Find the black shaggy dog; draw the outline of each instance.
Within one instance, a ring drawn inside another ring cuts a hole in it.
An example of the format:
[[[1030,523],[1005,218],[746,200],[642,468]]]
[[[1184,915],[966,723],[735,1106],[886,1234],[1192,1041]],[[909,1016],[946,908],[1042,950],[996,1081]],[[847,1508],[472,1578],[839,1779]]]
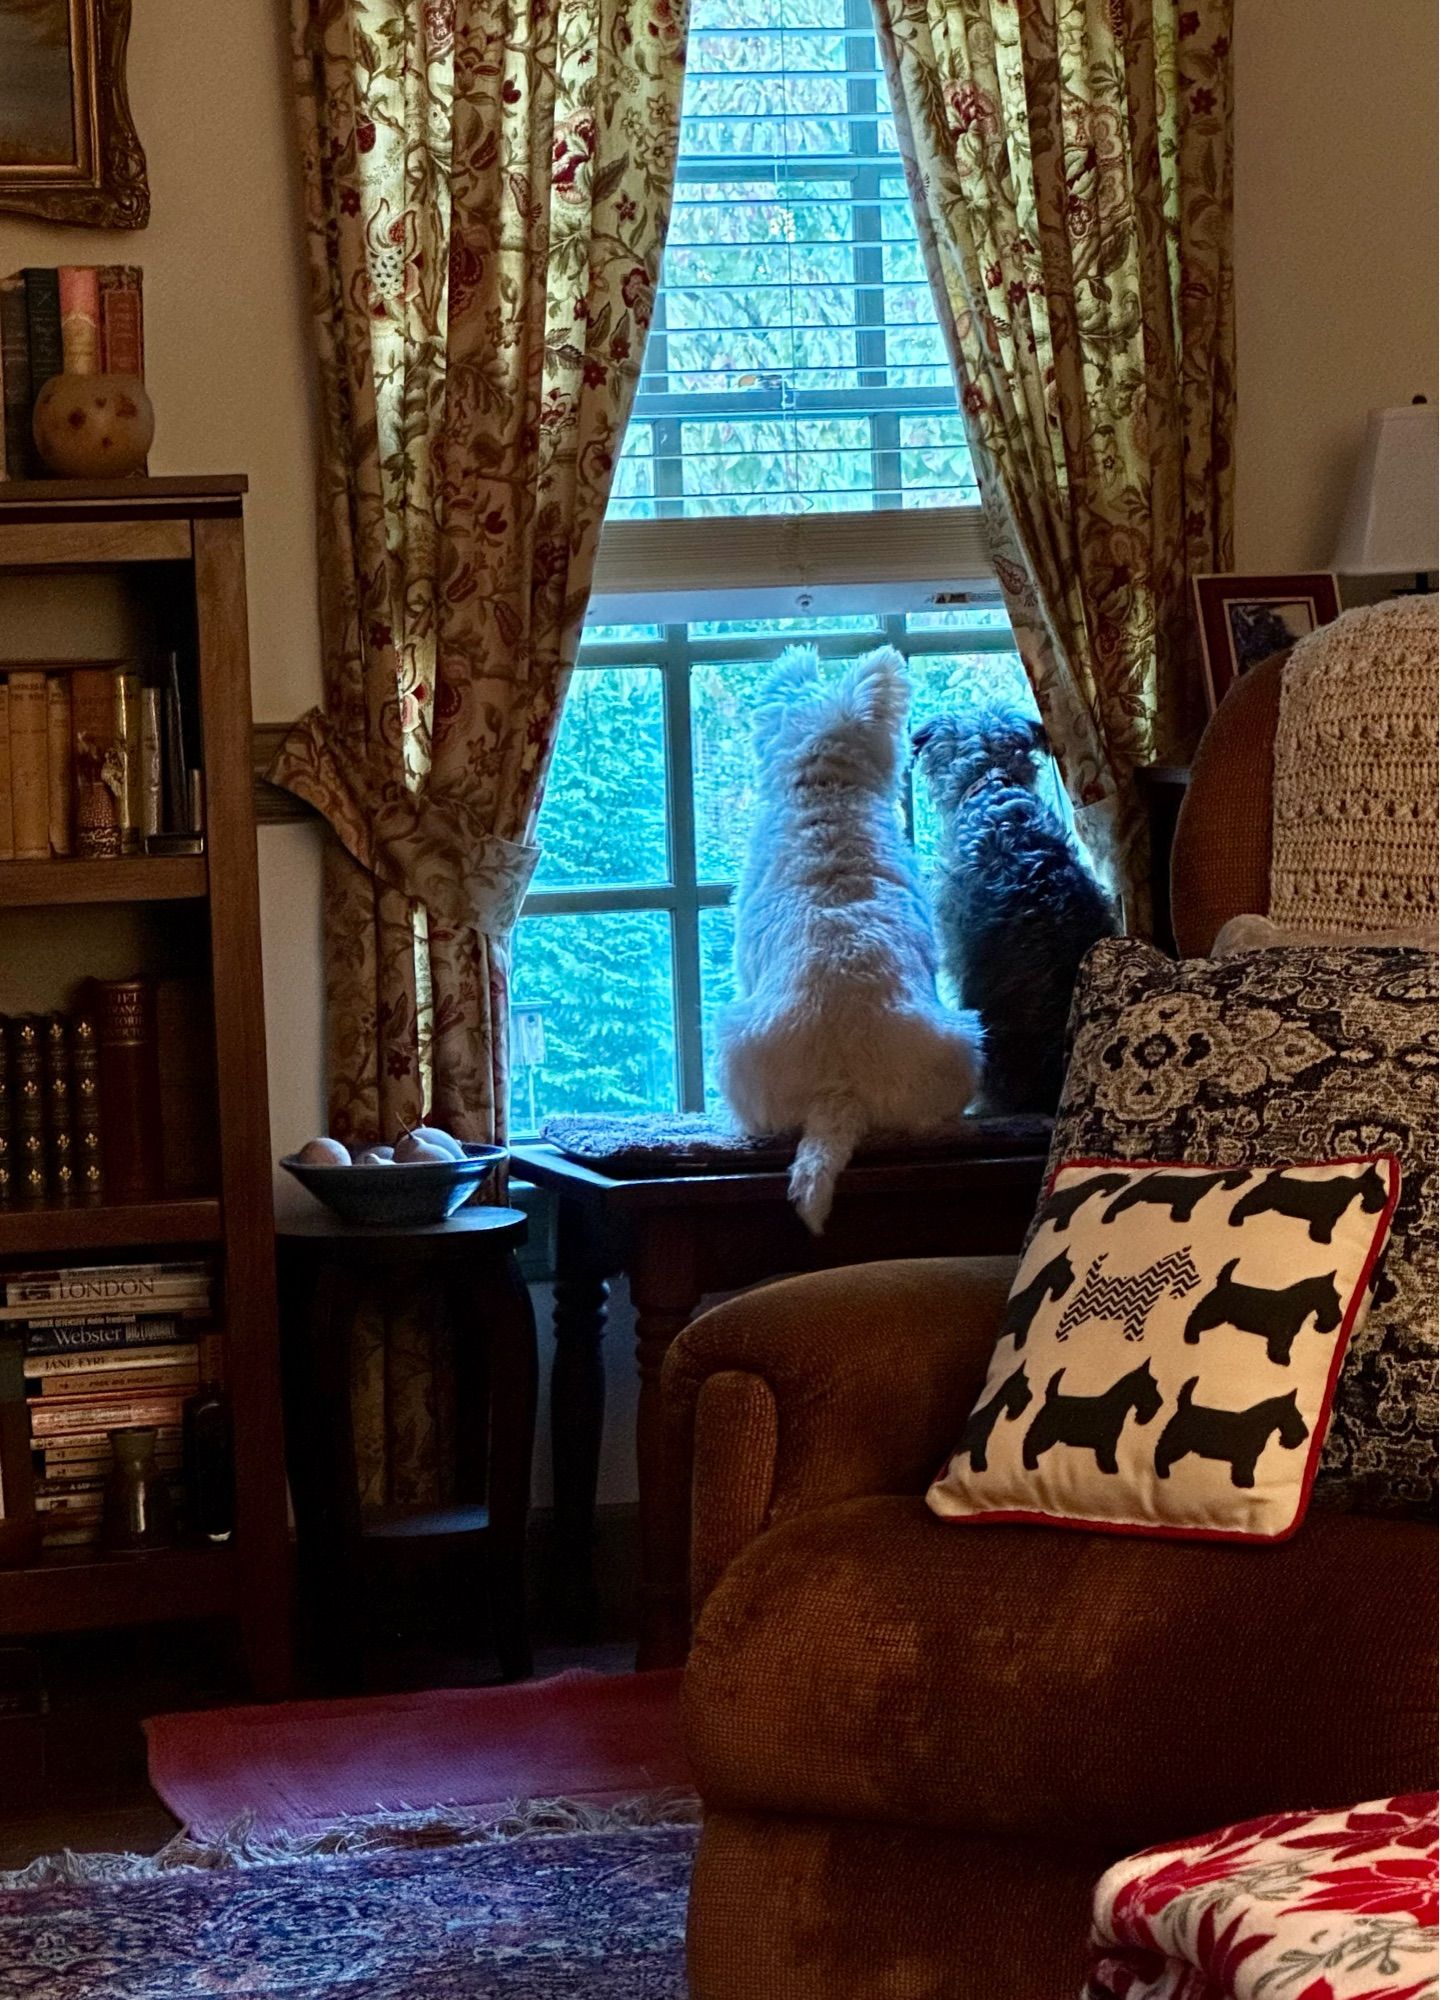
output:
[[[1037,790],[1050,761],[1041,723],[1004,707],[988,706],[932,719],[914,732],[913,745],[941,824],[940,852],[931,882],[941,956],[961,1007],[978,1011],[985,1034],[983,1109],[992,1113],[1055,1110],[1063,1078],[1064,1033],[1077,969],[1090,945],[1116,930],[1115,915],[1058,814]]]

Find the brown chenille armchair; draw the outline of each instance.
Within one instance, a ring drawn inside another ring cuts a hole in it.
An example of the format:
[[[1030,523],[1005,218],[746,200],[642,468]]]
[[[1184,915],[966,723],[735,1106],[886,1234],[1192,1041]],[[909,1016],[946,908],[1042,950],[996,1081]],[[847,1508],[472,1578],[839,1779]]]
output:
[[[1283,1548],[1166,1542],[997,1525],[937,1534],[920,1497],[979,1391],[1014,1263],[999,1258],[881,1264],[792,1279],[730,1301],[696,1321],[673,1346],[665,1374],[675,1465],[691,1467],[694,1640],[684,1688],[691,1757],[706,1816],[692,1892],[688,1954],[692,2000],[1076,2000],[1093,1881],[1117,1854],[1280,1806],[1333,1806],[1435,1782],[1435,1534],[1425,1524],[1316,1513]],[[1226,917],[1267,908],[1272,742],[1283,662],[1276,659],[1239,681],[1203,740],[1179,826],[1173,873],[1175,926],[1181,953],[1205,952]]]

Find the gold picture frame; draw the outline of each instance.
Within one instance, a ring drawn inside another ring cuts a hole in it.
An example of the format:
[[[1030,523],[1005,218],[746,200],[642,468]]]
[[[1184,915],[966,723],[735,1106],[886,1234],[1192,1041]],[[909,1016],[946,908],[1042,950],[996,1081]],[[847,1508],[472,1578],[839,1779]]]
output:
[[[124,70],[132,0],[4,0],[0,7],[0,211],[95,228],[140,229],[148,223],[150,206],[145,158],[129,109]]]

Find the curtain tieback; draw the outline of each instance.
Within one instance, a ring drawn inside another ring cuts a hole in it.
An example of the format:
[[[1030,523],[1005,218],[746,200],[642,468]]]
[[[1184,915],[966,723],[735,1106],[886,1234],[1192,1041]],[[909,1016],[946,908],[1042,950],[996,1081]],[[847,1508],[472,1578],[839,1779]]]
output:
[[[268,780],[300,797],[323,816],[350,856],[378,880],[416,900],[443,923],[504,939],[512,930],[542,850],[506,839],[484,827],[476,806],[450,792],[414,792],[395,775],[367,776],[355,758],[344,751],[322,711],[314,708],[296,722],[267,773]]]

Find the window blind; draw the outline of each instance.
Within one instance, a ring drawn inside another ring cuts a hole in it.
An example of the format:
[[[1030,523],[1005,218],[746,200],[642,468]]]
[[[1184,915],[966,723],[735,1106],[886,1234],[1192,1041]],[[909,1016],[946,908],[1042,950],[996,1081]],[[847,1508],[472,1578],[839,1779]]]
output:
[[[640,387],[610,507],[612,521],[723,515],[889,510],[973,504],[977,497],[949,366],[916,240],[867,0],[693,0],[674,211]]]

